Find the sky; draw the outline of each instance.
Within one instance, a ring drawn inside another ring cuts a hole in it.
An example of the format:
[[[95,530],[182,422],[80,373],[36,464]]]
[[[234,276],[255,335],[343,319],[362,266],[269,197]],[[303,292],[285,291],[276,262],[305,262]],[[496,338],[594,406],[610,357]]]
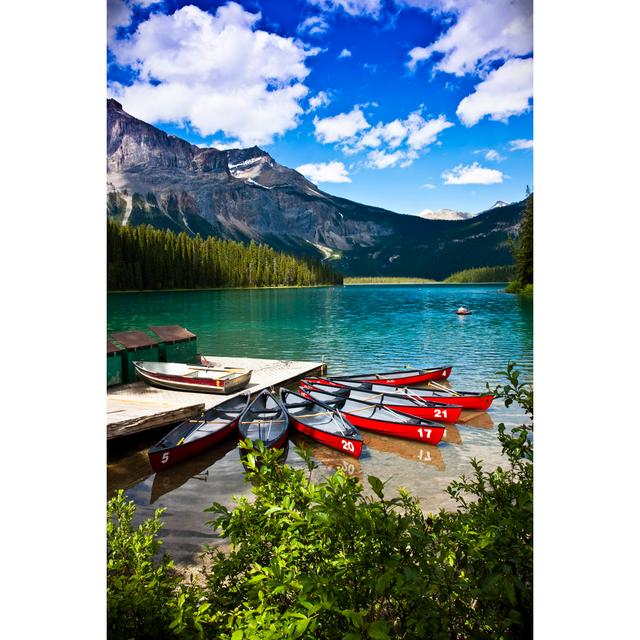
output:
[[[533,183],[533,41],[531,0],[244,0],[233,2],[199,1],[107,0],[107,94],[119,100],[128,113],[199,146],[222,148],[261,146],[279,163],[297,169],[326,192],[407,215],[446,208],[475,214],[499,201],[520,201]]]

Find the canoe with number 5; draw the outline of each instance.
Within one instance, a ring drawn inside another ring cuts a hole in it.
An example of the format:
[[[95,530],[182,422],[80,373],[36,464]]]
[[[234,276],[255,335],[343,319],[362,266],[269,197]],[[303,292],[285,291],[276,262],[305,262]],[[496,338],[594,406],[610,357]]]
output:
[[[280,395],[283,405],[288,414],[291,426],[298,431],[323,444],[357,458],[361,455],[363,439],[357,430],[338,409],[329,406],[318,401],[309,399],[295,392],[281,388]]]
[[[240,416],[247,407],[249,402],[249,395],[245,393],[232,398],[204,412],[199,418],[186,420],[169,432],[155,445],[149,449],[148,454],[151,466],[157,472],[168,468],[218,443],[236,432]]]
[[[340,410],[354,426],[365,430],[369,430],[388,435],[425,442],[432,444],[437,444],[442,440],[445,430],[444,424],[412,416],[392,410],[382,405],[344,398],[312,389],[304,388],[299,391],[303,396]]]
[[[334,385],[338,387],[346,387],[378,393],[390,393],[413,396],[425,401],[429,401],[460,406],[464,409],[486,411],[491,405],[494,399],[493,395],[476,392],[460,391],[449,389],[443,386],[437,389],[429,387],[423,388],[415,388],[400,386],[395,387],[386,385],[367,383],[342,379],[306,378],[303,382],[309,384],[320,383]]]
[[[442,367],[426,369],[402,370],[383,373],[373,373],[357,374],[334,377],[330,379],[339,381],[344,380],[375,383],[394,386],[419,384],[434,380],[447,379],[450,375],[453,367],[450,366],[446,367]]]
[[[280,449],[286,444],[287,440],[289,422],[287,413],[277,398],[270,391],[266,390],[261,391],[240,417],[239,426],[240,435],[244,439],[248,439],[254,442],[262,441],[266,448],[273,448]]]
[[[379,392],[375,392],[344,387],[338,387],[325,383],[317,382],[310,386],[321,391],[343,397],[349,397],[356,400],[381,404],[393,410],[418,417],[440,422],[453,423],[457,422],[460,417],[462,407],[458,405],[450,405],[423,400],[418,396],[411,394]],[[306,386],[305,382],[300,386]]]

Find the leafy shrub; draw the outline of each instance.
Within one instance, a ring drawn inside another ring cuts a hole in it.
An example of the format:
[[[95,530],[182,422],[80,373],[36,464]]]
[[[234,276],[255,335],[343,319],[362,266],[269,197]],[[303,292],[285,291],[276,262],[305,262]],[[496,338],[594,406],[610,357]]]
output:
[[[162,524],[159,519],[163,509],[156,510],[153,517],[146,520],[136,528],[132,524],[136,504],[124,499],[123,492],[119,491],[117,495],[108,502],[107,511],[107,621],[108,637],[116,640],[182,638],[202,637],[202,621],[207,619],[209,605],[198,602],[202,594],[195,585],[179,584],[180,580],[172,571],[173,561],[166,555],[158,560],[157,556],[162,543],[158,536]]]

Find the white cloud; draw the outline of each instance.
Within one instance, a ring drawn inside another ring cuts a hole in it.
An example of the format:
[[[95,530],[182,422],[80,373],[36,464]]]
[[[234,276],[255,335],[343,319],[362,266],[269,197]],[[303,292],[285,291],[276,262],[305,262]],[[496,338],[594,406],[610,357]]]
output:
[[[366,166],[377,168],[385,168],[398,165],[402,168],[409,166],[419,157],[419,151],[433,144],[439,144],[438,135],[447,128],[455,126],[442,115],[426,120],[422,115],[422,106],[404,119],[398,118],[386,123],[380,122],[371,128],[361,110],[365,105],[358,105],[351,112],[324,119],[314,118],[316,139],[321,142],[338,144],[344,154],[353,155],[368,150]],[[376,154],[369,150],[377,150]]]
[[[474,92],[462,100],[459,104],[456,113],[465,126],[472,126],[486,116],[493,120],[506,122],[509,117],[524,113],[530,109],[530,100],[533,94],[533,59],[511,59],[502,66],[488,74],[485,80],[477,85]]]
[[[426,120],[421,116],[419,112],[414,112],[409,117],[407,121],[407,125],[409,132],[408,143],[411,148],[418,150],[436,142],[438,134],[448,128],[454,126],[453,123],[447,121],[445,116],[441,115],[434,119]]]
[[[350,16],[370,16],[378,19],[382,6],[382,0],[307,0],[308,4],[319,7],[323,12],[336,12],[342,10]]]
[[[420,109],[413,112],[404,120],[396,119],[385,124],[379,122],[360,137],[355,144],[354,151],[359,151],[365,148],[377,148],[386,144],[390,149],[394,149],[405,143],[409,149],[416,151],[435,143],[439,133],[454,125],[446,120],[445,115],[440,115],[436,118],[425,120]]]
[[[531,53],[533,46],[533,21],[532,0],[425,0],[403,1],[399,3],[419,7],[438,14],[448,14],[456,17],[454,24],[434,42],[424,47],[416,47],[409,52],[408,67],[413,70],[421,62],[427,60],[435,54],[443,56],[434,66],[435,70],[461,76],[486,69],[489,63]]]
[[[331,100],[327,92],[323,91],[319,91],[316,95],[309,98],[308,104],[308,108],[307,112],[311,112],[319,108],[330,105]]]
[[[247,12],[238,3],[231,2],[218,8],[214,16],[190,4],[169,15],[154,12],[129,38],[113,41],[111,48],[119,64],[131,66],[139,76],[130,87],[112,83],[109,94],[118,99],[132,115],[151,122],[189,123],[203,136],[221,132],[227,137],[238,139],[242,145],[269,144],[274,137],[296,126],[302,110],[300,103],[309,91],[303,82],[309,72],[304,60],[318,51],[305,49],[303,43],[254,28],[261,14]]]
[[[448,171],[443,172],[442,176],[445,180],[445,184],[450,185],[479,184],[499,184],[503,182],[504,175],[500,170],[486,168],[481,166],[476,162],[471,165],[459,165]]]
[[[329,143],[342,142],[354,137],[357,133],[370,127],[360,108],[361,107],[355,106],[350,113],[343,113],[336,116],[321,119],[314,117],[315,136],[318,141],[325,143]]]
[[[502,162],[505,158],[501,155],[497,152],[497,151],[493,149],[489,149],[486,153],[485,155],[485,159],[489,161]]]
[[[342,162],[334,161],[326,163],[309,163],[298,166],[296,170],[315,183],[321,182],[342,183],[351,183],[348,173]]]
[[[423,188],[426,188],[430,190],[437,188],[435,187],[437,186],[431,183],[425,183],[425,184],[421,186],[423,186]]]
[[[328,23],[322,16],[311,16],[303,21],[296,30],[300,33],[306,33],[310,35],[320,35],[325,33],[330,28]]]
[[[533,144],[533,140],[527,139],[517,139],[509,142],[510,150],[517,150],[532,149],[534,145]]]
[[[401,151],[397,151],[393,153],[388,153],[378,150],[373,150],[367,156],[368,160],[366,164],[369,168],[383,169],[395,166],[402,160],[405,158],[405,154]]]
[[[339,53],[338,58],[340,59],[345,58],[353,56],[352,55],[351,51],[346,48],[343,48],[341,52]]]

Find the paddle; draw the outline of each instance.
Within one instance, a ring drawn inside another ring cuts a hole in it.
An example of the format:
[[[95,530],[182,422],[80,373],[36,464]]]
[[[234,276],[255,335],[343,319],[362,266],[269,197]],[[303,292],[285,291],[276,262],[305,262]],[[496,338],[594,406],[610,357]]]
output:
[[[460,396],[461,394],[457,392],[452,389],[448,388],[433,381],[428,381],[427,386],[432,385],[438,389],[442,390],[455,396]]]

